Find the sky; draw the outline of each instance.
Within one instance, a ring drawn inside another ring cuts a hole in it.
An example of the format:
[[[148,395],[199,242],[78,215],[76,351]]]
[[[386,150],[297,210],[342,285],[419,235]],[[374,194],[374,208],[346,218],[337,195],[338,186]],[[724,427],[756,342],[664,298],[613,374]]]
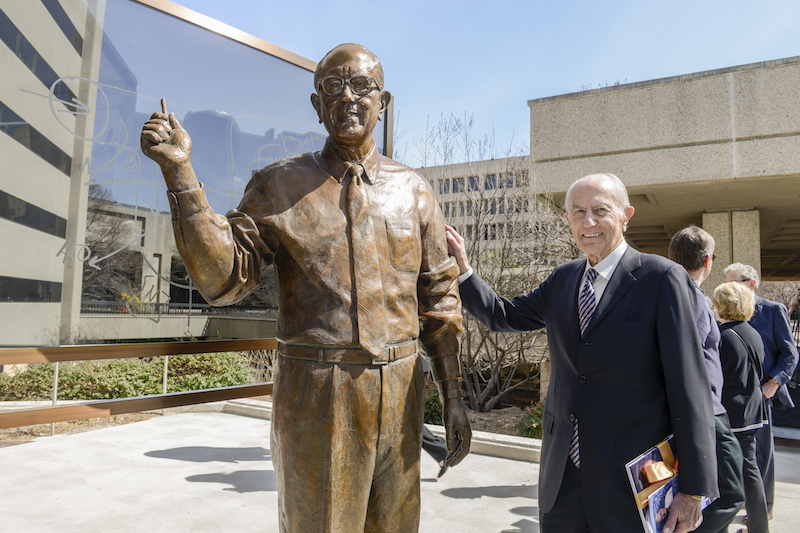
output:
[[[425,134],[451,115],[463,122],[472,121],[471,138],[488,141],[493,150],[490,156],[527,153],[531,135],[528,100],[577,92],[588,88],[656,79],[800,55],[800,2],[793,0],[612,0],[493,0],[414,0],[374,2],[293,0],[287,3],[267,0],[175,0],[179,4],[314,61],[341,42],[358,42],[373,51],[383,63],[387,89],[395,96],[395,158],[414,167],[441,162],[424,158],[420,150]],[[455,163],[465,155],[457,153]]]

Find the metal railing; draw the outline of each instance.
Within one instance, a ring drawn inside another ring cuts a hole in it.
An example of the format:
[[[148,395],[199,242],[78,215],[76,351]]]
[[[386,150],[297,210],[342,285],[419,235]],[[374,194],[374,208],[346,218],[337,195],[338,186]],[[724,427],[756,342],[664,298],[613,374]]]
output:
[[[147,315],[170,316],[205,315],[273,319],[277,318],[278,310],[274,308],[237,306],[216,307],[208,304],[170,303],[132,303],[121,301],[81,301],[81,315]]]
[[[58,376],[57,367],[54,377],[54,397],[52,406],[0,411],[0,429],[91,418],[184,406],[272,394],[272,383],[261,383],[220,388],[159,394],[145,396],[57,405],[55,398]],[[187,354],[277,349],[277,339],[266,339],[202,341],[59,346],[16,348],[0,348],[0,365],[43,363],[52,363],[106,359],[118,359]]]

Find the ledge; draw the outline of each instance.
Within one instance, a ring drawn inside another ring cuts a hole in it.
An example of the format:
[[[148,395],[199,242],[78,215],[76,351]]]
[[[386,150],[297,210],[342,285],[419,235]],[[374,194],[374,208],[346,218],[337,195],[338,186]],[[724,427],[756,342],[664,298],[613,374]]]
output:
[[[541,440],[529,438],[475,431],[472,436],[471,447],[471,453],[508,459],[539,463],[541,455]],[[272,404],[263,400],[237,399],[224,401],[169,408],[164,410],[167,415],[204,412],[220,412],[254,418],[271,420]],[[52,402],[44,401],[42,402],[0,402],[0,411],[50,406]],[[442,437],[446,436],[443,426],[428,425],[431,432]],[[81,402],[59,401],[57,405],[67,405]]]

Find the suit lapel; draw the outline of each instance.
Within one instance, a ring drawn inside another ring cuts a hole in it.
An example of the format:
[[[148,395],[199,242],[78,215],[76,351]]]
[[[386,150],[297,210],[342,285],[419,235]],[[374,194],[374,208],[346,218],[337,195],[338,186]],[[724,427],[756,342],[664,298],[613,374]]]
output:
[[[608,283],[590,323],[586,330],[587,334],[622,298],[632,285],[636,282],[636,278],[632,273],[641,266],[641,254],[630,246],[628,247],[613,273]]]

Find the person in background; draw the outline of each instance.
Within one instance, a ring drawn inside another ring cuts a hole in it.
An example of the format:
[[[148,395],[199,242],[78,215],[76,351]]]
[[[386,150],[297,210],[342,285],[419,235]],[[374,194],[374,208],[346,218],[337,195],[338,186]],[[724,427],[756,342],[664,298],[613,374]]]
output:
[[[720,355],[724,376],[723,403],[729,415],[732,429],[740,444],[743,456],[743,474],[746,512],[749,518],[747,527],[738,532],[764,533],[769,531],[764,483],[758,468],[756,453],[756,430],[763,426],[764,414],[764,400],[760,386],[763,370],[764,349],[760,334],[746,322],[752,317],[755,305],[753,295],[748,289],[736,282],[728,282],[716,287],[712,298],[721,320],[720,330],[721,334]]]
[[[689,276],[694,282],[697,301],[697,327],[709,376],[714,407],[719,497],[703,510],[703,523],[695,531],[705,533],[726,533],[730,524],[744,504],[744,491],[742,475],[742,451],[738,440],[731,430],[731,424],[722,400],[724,378],[719,354],[720,332],[708,299],[701,287],[713,268],[715,241],[710,234],[697,226],[691,225],[676,233],[671,239],[668,250],[668,257],[685,268]]]
[[[755,298],[755,311],[749,323],[762,337],[764,348],[763,375],[762,392],[765,398],[766,424],[756,432],[756,443],[759,468],[765,486],[768,516],[772,519],[775,490],[774,438],[772,427],[772,407],[776,400],[788,408],[795,407],[786,385],[798,364],[798,350],[792,333],[787,309],[783,304],[762,298],[755,294],[760,282],[758,271],[752,266],[740,263],[734,263],[725,268],[725,282],[737,282],[748,288]],[[750,519],[746,517],[745,524]]]

